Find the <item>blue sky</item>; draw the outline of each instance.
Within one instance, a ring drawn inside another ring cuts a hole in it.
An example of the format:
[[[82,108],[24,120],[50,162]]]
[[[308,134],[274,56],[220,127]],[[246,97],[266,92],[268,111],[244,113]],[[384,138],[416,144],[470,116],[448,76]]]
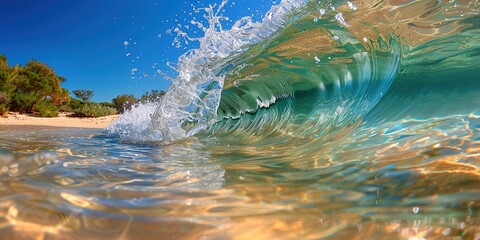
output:
[[[182,0],[54,0],[1,0],[0,5],[0,54],[7,56],[9,65],[26,64],[29,59],[39,60],[54,68],[58,75],[63,76],[68,80],[62,85],[70,90],[83,89],[93,90],[95,94],[92,101],[110,101],[116,96],[123,93],[132,94],[138,97],[146,91],[156,89],[167,89],[171,82],[156,74],[157,69],[170,75],[176,75],[167,65],[168,61],[175,63],[178,57],[188,49],[196,45],[191,43],[178,48],[171,45],[175,37],[168,31],[179,25],[192,36],[201,34],[190,25],[189,29],[184,28],[194,18],[203,22],[203,11],[196,12],[194,9],[221,3],[221,0],[186,1]],[[232,19],[223,23],[227,28],[236,20],[243,16],[252,15],[257,20],[261,18],[275,1],[267,0],[230,0],[222,13]],[[132,69],[137,69],[136,73],[132,76]]]

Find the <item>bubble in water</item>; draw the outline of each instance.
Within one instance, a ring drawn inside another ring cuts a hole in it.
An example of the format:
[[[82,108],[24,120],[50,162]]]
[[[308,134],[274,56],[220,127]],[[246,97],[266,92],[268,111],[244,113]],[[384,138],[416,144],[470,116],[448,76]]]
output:
[[[343,17],[343,14],[342,13],[338,13],[335,15],[335,19],[341,24],[348,27],[349,26]]]
[[[350,9],[354,11],[357,10],[357,6],[351,2],[349,0],[347,3]]]
[[[18,164],[15,164],[11,166],[9,170],[10,174],[15,174],[19,172],[19,168]]]
[[[413,211],[414,214],[418,214],[420,210],[420,208],[418,207],[413,207],[412,211]]]
[[[128,41],[124,41],[124,46],[127,47],[128,47],[130,43]]]

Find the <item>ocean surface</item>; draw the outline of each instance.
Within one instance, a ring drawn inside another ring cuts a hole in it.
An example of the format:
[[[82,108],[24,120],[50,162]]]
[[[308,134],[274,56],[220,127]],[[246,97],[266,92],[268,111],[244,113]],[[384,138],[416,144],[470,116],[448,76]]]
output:
[[[259,23],[246,16],[227,29],[221,27],[220,5],[203,9],[211,25],[203,27],[204,37],[198,40],[198,47],[187,52],[178,59],[177,74],[162,101],[138,105],[104,130],[52,128],[0,128],[0,239],[480,239],[480,4],[478,0],[463,1],[457,0],[324,1],[284,0],[273,6]]]

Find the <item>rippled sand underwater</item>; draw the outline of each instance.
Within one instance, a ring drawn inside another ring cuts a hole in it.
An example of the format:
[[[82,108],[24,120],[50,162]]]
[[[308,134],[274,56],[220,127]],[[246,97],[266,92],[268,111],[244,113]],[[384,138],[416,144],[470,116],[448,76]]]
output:
[[[208,32],[199,50],[189,53],[178,61],[182,72],[161,103],[141,105],[124,115],[104,131],[82,129],[1,127],[0,134],[0,239],[480,239],[480,25],[478,1],[324,1],[282,1],[258,26],[246,20],[235,28],[221,32]]]

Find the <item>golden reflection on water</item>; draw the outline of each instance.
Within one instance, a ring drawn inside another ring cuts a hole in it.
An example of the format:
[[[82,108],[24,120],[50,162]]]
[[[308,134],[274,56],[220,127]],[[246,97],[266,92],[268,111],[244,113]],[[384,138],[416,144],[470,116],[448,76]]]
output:
[[[49,130],[29,131],[1,129],[0,146],[8,150],[0,152],[0,239],[480,239],[480,165],[479,118],[473,115],[424,119],[405,119],[371,126],[361,121],[334,131],[326,137],[290,136],[298,126],[282,129],[272,126],[265,132],[277,132],[267,137],[242,132],[205,140],[192,139],[166,146],[147,146],[122,144],[97,132],[82,130]],[[414,46],[437,38],[457,33],[471,25],[456,19],[458,12],[440,11],[447,1],[393,1],[365,1],[353,1],[361,11],[345,11],[344,15],[356,39],[387,39],[393,31],[403,42]],[[305,58],[313,50],[328,54],[340,53],[325,30],[314,28],[299,32],[296,38],[276,46],[270,50],[282,57],[295,55]],[[478,9],[478,1],[457,1],[460,6],[455,10],[467,15]],[[281,58],[269,58],[270,62],[262,60],[243,75],[257,73],[270,64],[281,64]],[[307,122],[309,130],[319,128],[316,122]],[[226,84],[230,88],[241,75]]]
[[[193,139],[177,144],[160,147],[143,147],[117,144],[106,148],[127,147],[132,149],[115,150],[118,154],[96,158],[96,153],[89,153],[73,146],[59,144],[59,150],[54,159],[46,157],[52,155],[18,155],[20,160],[38,167],[33,171],[19,171],[20,175],[10,176],[4,174],[0,186],[0,236],[4,239],[225,239],[417,239],[478,239],[480,235],[478,211],[480,207],[478,142],[471,138],[478,135],[477,118],[472,115],[464,118],[456,116],[442,119],[405,120],[375,129],[360,128],[330,142],[323,143],[325,147],[309,155],[307,150],[301,148],[302,158],[295,157],[296,148],[264,146],[250,147],[238,146],[224,147],[230,140],[226,138],[217,146],[206,146]],[[91,145],[108,146],[105,139],[99,138]],[[50,165],[39,165],[33,159],[51,161]],[[300,147],[302,139],[297,139],[289,144]],[[409,126],[408,129],[397,130],[396,125]],[[38,141],[39,148],[45,143]]]

